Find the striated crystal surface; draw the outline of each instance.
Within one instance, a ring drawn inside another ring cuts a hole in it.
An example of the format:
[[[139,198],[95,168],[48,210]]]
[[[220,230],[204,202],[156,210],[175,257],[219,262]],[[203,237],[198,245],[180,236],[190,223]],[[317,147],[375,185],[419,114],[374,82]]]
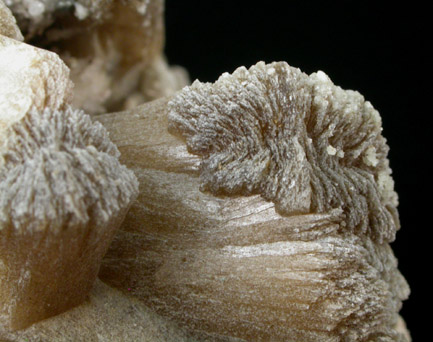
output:
[[[169,104],[172,131],[179,133],[186,138],[190,152],[203,156],[201,178],[202,188],[216,194],[260,194],[266,199],[274,202],[283,215],[317,212],[326,212],[334,208],[342,208],[346,217],[346,229],[367,232],[380,241],[392,241],[399,224],[396,210],[397,196],[394,191],[387,157],[388,148],[381,134],[381,119],[377,111],[358,92],[342,89],[334,85],[323,72],[307,75],[285,63],[257,64],[249,69],[239,68],[232,75],[224,74],[213,85],[197,82],[181,91]]]
[[[133,295],[158,313],[187,328],[198,340],[229,341],[411,341],[398,313],[410,290],[397,268],[397,262],[389,245],[399,225],[396,208],[397,202],[387,158],[388,148],[381,134],[381,118],[375,109],[357,92],[344,90],[334,85],[324,73],[318,72],[309,76],[281,62],[237,69],[232,75],[226,74],[214,83],[195,83],[171,97],[155,101],[128,112],[101,115],[97,119],[104,124],[121,152],[121,161],[134,170],[140,182],[140,192],[103,262],[100,277],[111,285]]]
[[[399,226],[396,195],[387,156],[388,150],[379,113],[358,92],[340,89],[322,71],[309,75],[282,62],[242,67],[212,83],[197,82],[174,93],[190,82],[183,68],[169,66],[163,55],[163,0],[0,0],[0,340],[11,341],[213,341],[410,342],[410,336],[398,311],[410,292],[390,247]]]
[[[70,109],[63,111],[54,111],[47,109],[41,113],[31,112],[14,124],[4,133],[5,138],[0,148],[0,282],[0,322],[11,329],[24,328],[30,324],[65,311],[81,303],[86,297],[97,275],[101,260],[111,242],[115,229],[120,225],[131,202],[136,197],[137,183],[133,173],[118,163],[118,149],[109,141],[105,129],[99,124],[92,124],[89,117],[81,112]]]
[[[0,327],[13,330],[24,328],[33,323],[60,313],[83,302],[91,288],[97,275],[102,258],[136,194],[138,185],[134,174],[118,162],[119,153],[116,146],[109,140],[107,130],[99,123],[93,123],[88,115],[70,107],[72,84],[69,79],[69,70],[57,55],[0,35],[0,307]]]

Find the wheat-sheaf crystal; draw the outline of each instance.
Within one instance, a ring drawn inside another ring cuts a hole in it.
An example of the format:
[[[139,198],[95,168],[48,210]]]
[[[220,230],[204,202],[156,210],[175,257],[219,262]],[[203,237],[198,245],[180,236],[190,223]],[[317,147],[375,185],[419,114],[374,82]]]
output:
[[[33,323],[60,313],[82,303],[90,290],[97,275],[101,261],[113,237],[115,229],[119,226],[137,193],[138,184],[134,174],[118,162],[119,153],[116,146],[109,140],[107,131],[101,124],[92,122],[89,116],[80,111],[69,107],[64,110],[45,109],[41,112],[33,109],[1,132],[0,153],[0,300],[0,326],[5,325],[10,329],[23,329]]]
[[[47,109],[41,113],[30,113],[9,129],[9,136],[0,152],[0,164],[2,168],[0,175],[0,188],[2,195],[0,199],[0,229],[10,226],[19,231],[27,231],[48,229],[53,232],[79,225],[87,225],[90,221],[94,225],[105,225],[118,212],[127,206],[136,193],[137,183],[132,172],[118,162],[119,153],[115,145],[109,140],[107,132],[101,124],[91,122],[90,117],[80,111],[69,108],[64,111],[54,111]]]
[[[164,0],[0,0],[0,341],[38,341],[261,342],[411,342],[410,335],[399,312],[410,291],[390,246],[399,228],[398,204],[387,156],[388,150],[379,114],[359,92],[338,88],[322,71],[308,75],[284,62],[241,67],[212,83],[190,82],[183,68],[170,67],[163,55],[164,36]]]
[[[379,241],[392,241],[399,224],[396,208],[397,196],[394,190],[387,158],[388,147],[381,133],[381,120],[377,111],[358,92],[342,89],[334,85],[322,71],[309,76],[285,63],[274,63],[266,65],[262,61],[248,70],[244,67],[238,68],[232,75],[224,74],[213,84],[196,82],[185,88],[170,103],[171,131],[179,133],[185,137],[190,151],[203,157],[201,165],[202,188],[216,194],[241,195],[260,194],[266,199],[275,202],[277,210],[284,215],[326,212],[335,208],[342,208],[346,216],[346,229],[368,234]]]

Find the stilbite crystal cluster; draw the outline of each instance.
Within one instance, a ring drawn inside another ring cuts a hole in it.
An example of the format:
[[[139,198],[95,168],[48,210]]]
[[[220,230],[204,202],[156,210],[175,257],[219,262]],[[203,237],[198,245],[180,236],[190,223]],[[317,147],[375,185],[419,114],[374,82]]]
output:
[[[225,74],[214,84],[196,82],[171,98],[162,99],[127,113],[108,114],[97,117],[109,130],[122,155],[122,161],[134,170],[141,184],[140,193],[107,255],[101,270],[101,278],[115,287],[126,289],[132,286],[134,295],[159,313],[187,327],[198,340],[233,341],[408,341],[404,333],[398,328],[401,303],[408,295],[408,286],[397,268],[397,262],[389,245],[399,225],[396,209],[397,201],[386,156],[388,148],[381,134],[381,121],[377,111],[356,92],[343,90],[333,84],[323,72],[307,75],[285,63],[266,64],[262,62],[248,69],[241,67],[231,75]]]
[[[33,323],[60,313],[82,303],[87,296],[97,276],[102,258],[136,194],[138,185],[135,176],[118,162],[119,153],[116,146],[109,140],[107,132],[101,124],[92,122],[89,116],[71,107],[72,87],[68,69],[57,55],[2,35],[5,31],[3,25],[0,29],[0,274],[0,327],[13,330],[25,328]],[[19,32],[13,21],[5,20],[9,26],[7,32]]]
[[[335,208],[342,208],[346,217],[346,229],[369,234],[376,240],[388,242],[394,240],[395,232],[399,225],[396,208],[397,196],[394,190],[387,158],[388,147],[381,133],[381,119],[377,111],[358,92],[346,91],[334,85],[322,71],[309,76],[283,63],[264,64],[260,63],[250,69],[240,68],[231,75],[225,74],[214,84],[203,84],[198,81],[184,90],[170,102],[170,115],[172,131],[185,137],[190,152],[203,156],[201,175],[202,188],[215,194],[242,195],[260,194],[266,199],[274,202],[278,211],[285,215],[327,212]]]
[[[0,258],[2,266],[0,270],[0,319],[14,329],[26,327],[30,324],[62,312],[79,304],[85,299],[97,275],[101,260],[111,241],[116,228],[120,225],[131,202],[135,197],[137,185],[134,175],[117,161],[118,152],[115,146],[110,142],[104,129],[101,125],[91,123],[89,117],[71,109],[60,111],[45,110],[41,113],[32,111],[19,121],[8,128],[2,137],[0,151]]]
[[[0,341],[159,341],[411,342],[399,309],[410,292],[389,245],[399,228],[397,205],[379,113],[358,92],[340,89],[322,71],[308,75],[284,62],[263,63],[222,75],[215,83],[196,82],[186,87],[188,76],[182,68],[169,66],[163,55],[163,0],[0,0]]]

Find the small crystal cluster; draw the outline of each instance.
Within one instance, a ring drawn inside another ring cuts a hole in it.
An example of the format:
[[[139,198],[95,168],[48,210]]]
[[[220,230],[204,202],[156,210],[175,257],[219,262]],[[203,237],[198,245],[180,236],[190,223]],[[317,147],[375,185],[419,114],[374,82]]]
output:
[[[307,75],[285,63],[274,63],[266,65],[262,62],[248,69],[239,67],[232,75],[224,74],[213,84],[204,84],[197,81],[191,86],[183,89],[169,104],[172,131],[180,133],[186,138],[189,150],[193,153],[203,156],[201,177],[203,189],[219,194],[260,194],[266,199],[275,202],[278,210],[285,215],[327,211],[341,207],[346,215],[346,229],[367,232],[380,241],[392,241],[399,224],[396,208],[398,195],[394,192],[387,157],[388,148],[381,134],[381,119],[377,111],[356,91],[345,91],[334,85],[323,72]]]

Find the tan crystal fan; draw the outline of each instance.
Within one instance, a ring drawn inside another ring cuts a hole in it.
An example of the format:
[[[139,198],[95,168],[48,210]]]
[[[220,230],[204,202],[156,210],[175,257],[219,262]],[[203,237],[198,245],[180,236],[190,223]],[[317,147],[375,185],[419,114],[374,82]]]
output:
[[[200,339],[224,340],[229,337],[243,340],[316,341],[339,341],[343,336],[351,341],[404,340],[396,328],[399,320],[397,312],[408,293],[408,287],[396,267],[396,261],[389,246],[399,225],[396,209],[397,200],[386,156],[388,148],[381,134],[381,120],[376,110],[357,92],[345,91],[334,85],[322,71],[309,76],[285,63],[258,64],[248,69],[240,68],[231,75],[223,74],[215,84],[194,83],[170,99],[162,99],[129,112],[104,115],[97,117],[109,130],[122,155],[121,160],[135,171],[141,185],[140,194],[103,262],[101,278],[113,286],[126,289],[133,284],[135,296],[160,313],[186,326]]]
[[[0,0],[0,341],[166,341],[411,342],[410,336],[398,311],[410,293],[390,246],[400,226],[395,193],[380,114],[359,92],[338,88],[323,71],[308,75],[284,62],[260,63],[221,75],[215,83],[190,82],[183,68],[169,66],[164,57],[163,0],[70,0]]]

